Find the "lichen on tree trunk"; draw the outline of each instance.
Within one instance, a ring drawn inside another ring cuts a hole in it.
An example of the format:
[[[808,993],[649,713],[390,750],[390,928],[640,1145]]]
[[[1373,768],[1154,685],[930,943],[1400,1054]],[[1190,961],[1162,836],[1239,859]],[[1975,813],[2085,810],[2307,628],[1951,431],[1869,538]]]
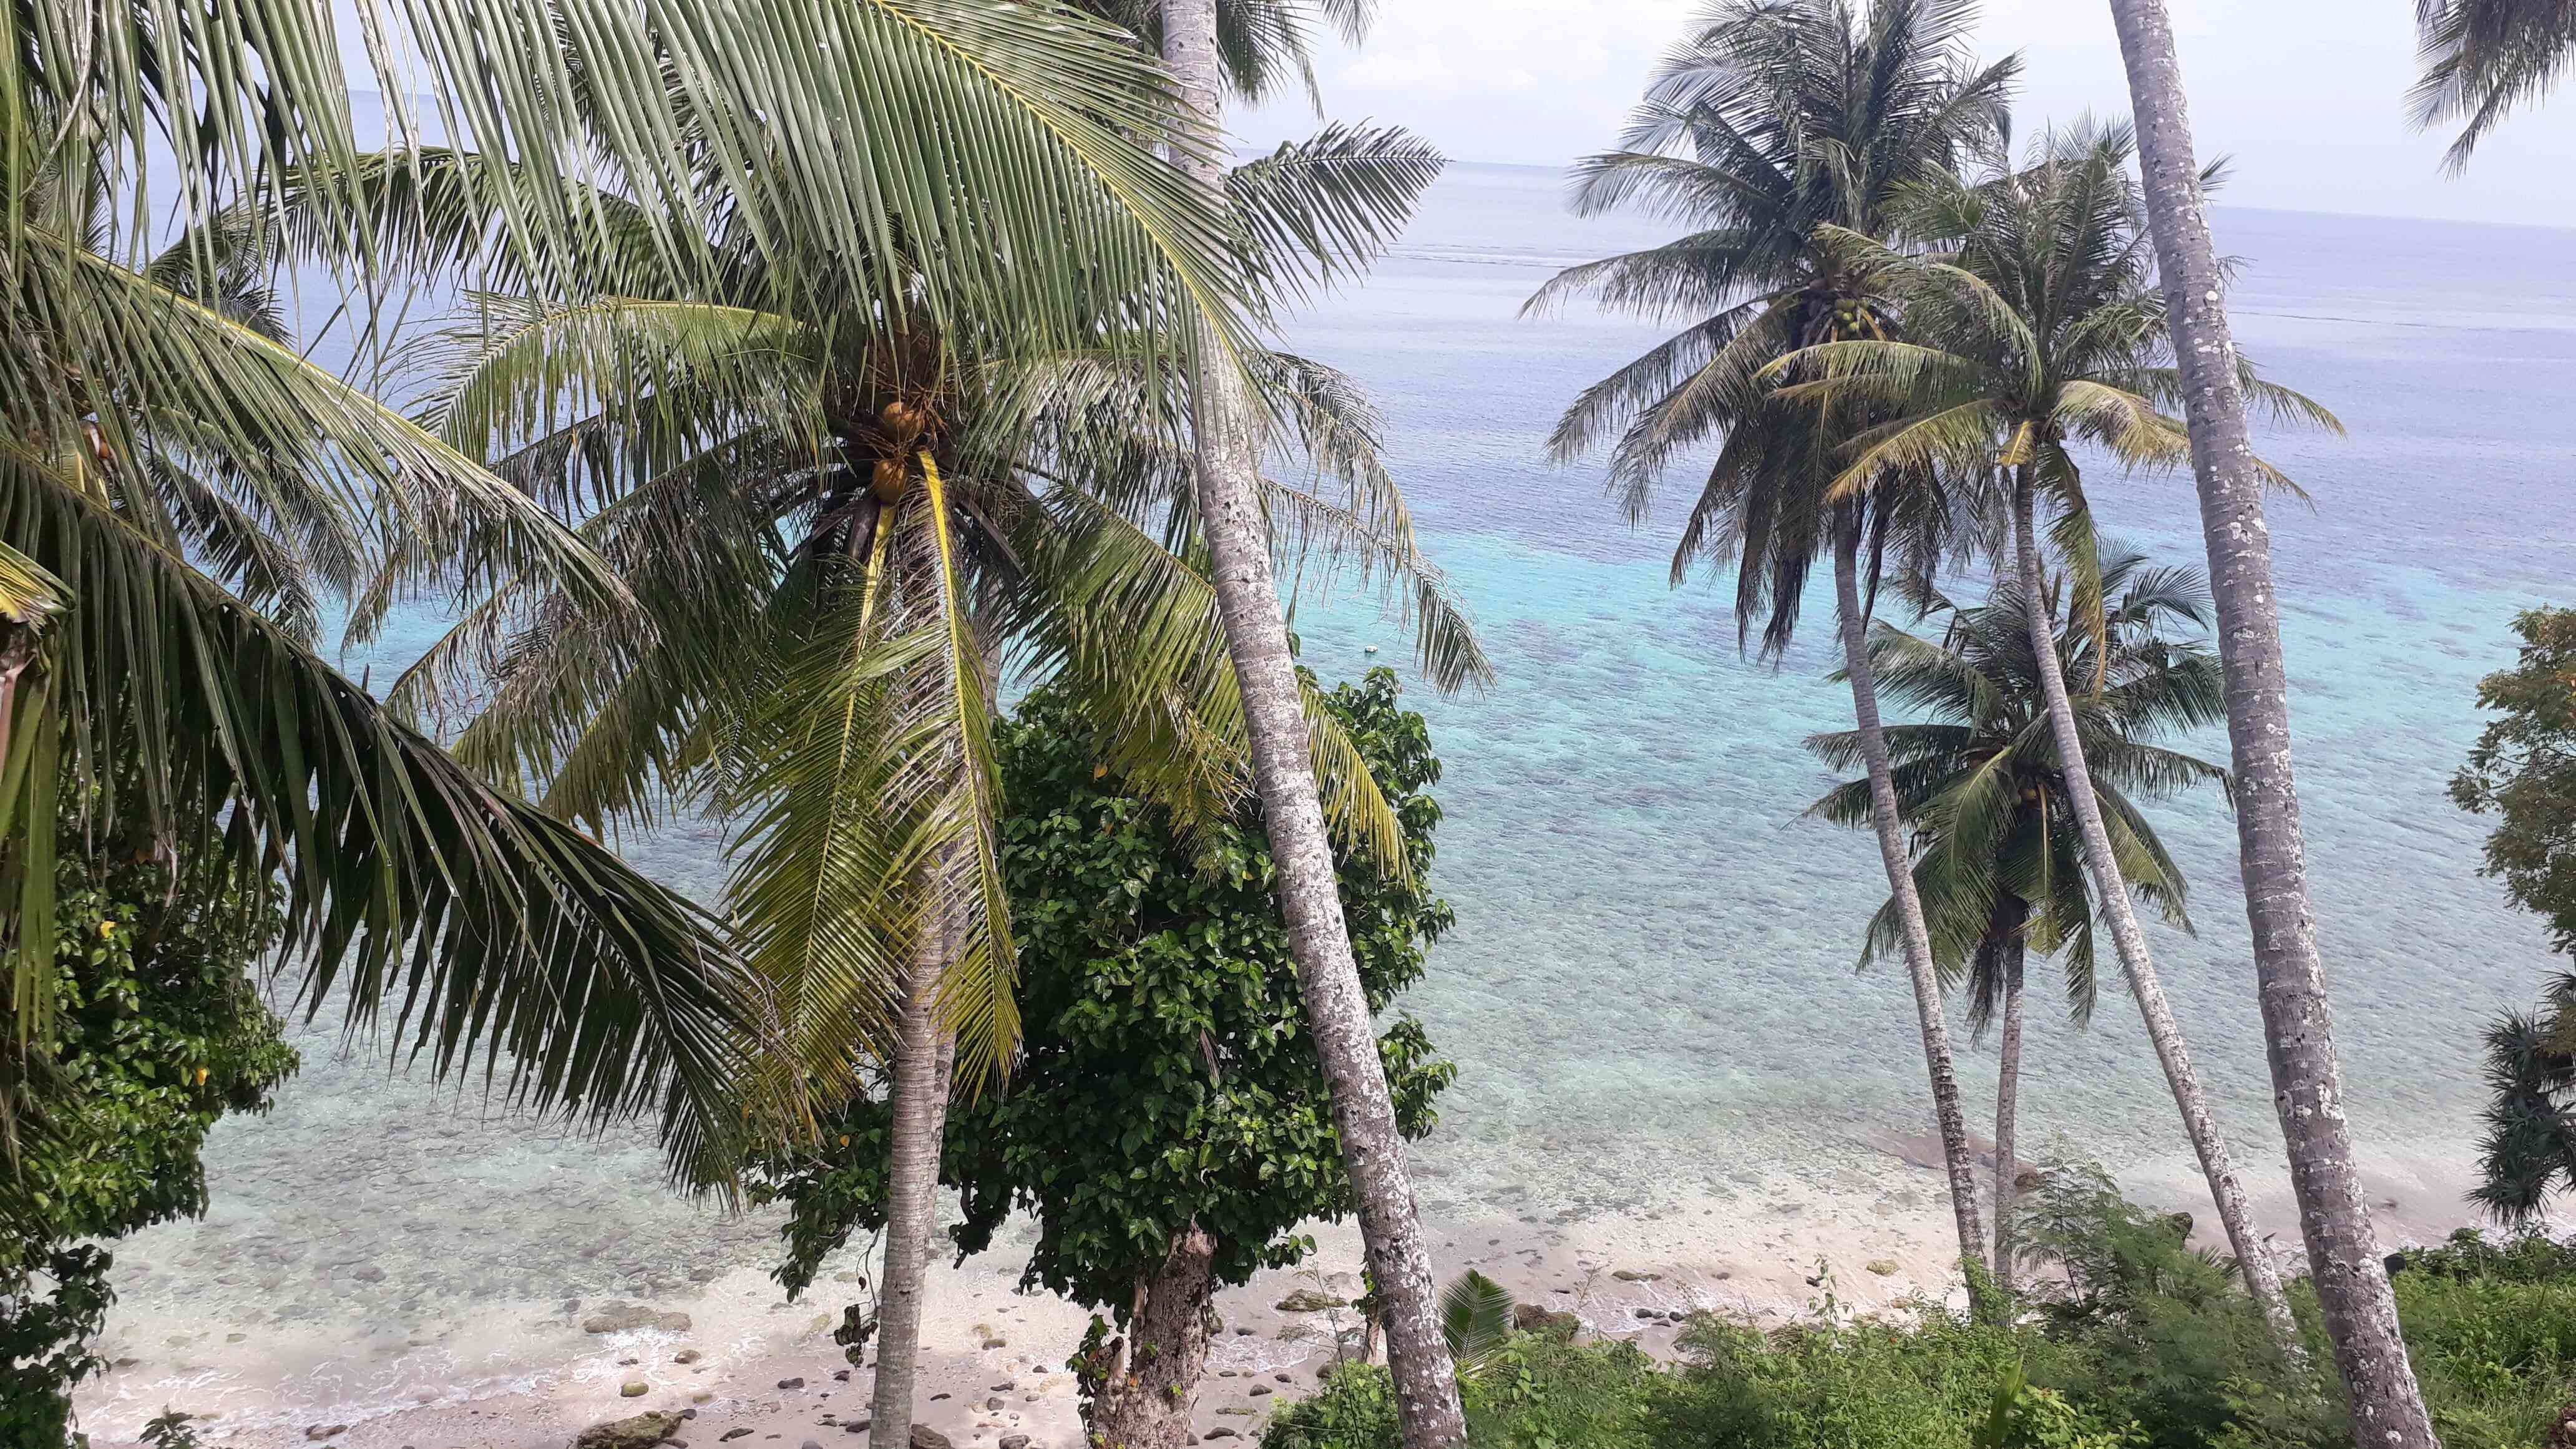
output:
[[[1194,1222],[1177,1238],[1163,1263],[1139,1285],[1138,1299],[1124,1338],[1108,1347],[1102,1375],[1084,1401],[1084,1414],[1090,1449],[1179,1449],[1188,1442],[1196,1388],[1206,1369],[1212,1333],[1214,1240]]]
[[[1397,1120],[1343,917],[1335,868],[1315,780],[1303,707],[1271,562],[1269,529],[1260,494],[1261,429],[1243,378],[1211,326],[1197,325],[1191,394],[1199,509],[1215,592],[1239,689],[1245,730],[1305,1012],[1326,1075],[1346,1169],[1351,1180],[1368,1268],[1386,1305],[1390,1362],[1405,1449],[1447,1449],[1464,1441],[1466,1429],[1453,1364],[1441,1331],[1436,1285]],[[1163,7],[1163,50],[1183,99],[1204,126],[1200,147],[1182,147],[1175,160],[1208,197],[1222,205],[1221,105],[1214,0],[1167,0]]]
[[[2263,499],[2223,297],[2224,281],[2210,236],[2170,21],[2162,0],[2109,0],[2131,90],[2149,218],[2181,380],[2219,637],[2237,802],[2240,856],[2269,1061],[2312,1278],[2347,1393],[2358,1449],[2434,1449],[2438,1441],[2408,1356],[2353,1155],[2321,957],[2316,944],[2294,779],[2286,677]]]

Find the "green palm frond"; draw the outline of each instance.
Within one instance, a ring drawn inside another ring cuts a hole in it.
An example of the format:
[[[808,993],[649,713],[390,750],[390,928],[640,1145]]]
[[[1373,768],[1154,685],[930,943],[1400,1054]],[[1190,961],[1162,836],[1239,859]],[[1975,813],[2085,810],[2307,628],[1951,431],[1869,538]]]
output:
[[[2478,142],[2510,113],[2549,90],[2576,57],[2576,11],[2557,0],[2417,0],[2418,50],[2423,73],[2409,94],[2416,124],[2423,129],[2455,121],[2463,126],[2445,159],[2452,172],[2463,171]]]
[[[1051,535],[1033,535],[1019,551],[1047,592],[1048,604],[1027,629],[1029,665],[1062,682],[1100,732],[1103,763],[1169,808],[1183,824],[1220,818],[1249,787],[1250,772],[1239,697],[1212,587],[1201,570],[1156,542],[1137,526],[1071,489],[1051,491],[1041,515]],[[1312,755],[1328,824],[1385,871],[1407,869],[1401,831],[1358,750],[1301,674]]]
[[[1401,128],[1335,124],[1302,141],[1286,142],[1270,153],[1232,168],[1224,184],[1230,211],[1251,238],[1244,270],[1284,301],[1303,297],[1315,288],[1359,273],[1399,237],[1422,191],[1435,179],[1446,162],[1436,148]]]
[[[144,798],[110,805],[189,839],[188,857],[227,858],[258,876],[273,869],[288,921],[284,957],[301,963],[307,1010],[341,999],[353,1029],[373,1026],[390,1010],[393,1041],[444,1075],[481,1063],[487,1082],[515,1100],[601,1119],[658,1105],[675,1155],[722,1133],[722,1090],[758,1026],[738,969],[700,913],[573,832],[477,781],[344,678],[69,481],[14,456],[0,462],[0,537],[80,600],[57,618],[40,689],[22,690],[7,766],[14,777],[61,752],[65,768],[96,772],[111,756],[130,751]],[[9,825],[9,869],[30,880],[48,847],[53,817],[23,798]],[[20,977],[47,959],[53,914],[21,901],[10,948]],[[230,803],[226,816],[173,814],[179,793]]]
[[[1501,1284],[1470,1268],[1444,1288],[1441,1300],[1442,1331],[1445,1341],[1462,1374],[1472,1375],[1501,1348],[1513,1331],[1514,1297]]]

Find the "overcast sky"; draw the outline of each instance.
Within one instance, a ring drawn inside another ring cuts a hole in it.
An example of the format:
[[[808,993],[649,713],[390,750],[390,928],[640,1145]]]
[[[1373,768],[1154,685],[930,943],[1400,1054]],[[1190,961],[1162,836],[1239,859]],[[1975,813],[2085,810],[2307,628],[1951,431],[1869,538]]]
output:
[[[2200,155],[2231,153],[2237,165],[2221,204],[2576,226],[2576,81],[2490,136],[2463,177],[2443,176],[2439,163],[2448,139],[2411,130],[2403,96],[2413,77],[2413,0],[2171,0]],[[1332,45],[1318,67],[1327,115],[1403,124],[1429,137],[1455,159],[1553,165],[1610,145],[1654,61],[1702,7],[1702,0],[1381,0],[1378,25],[1358,52]],[[2026,137],[2049,118],[2129,114],[2116,38],[2103,0],[1986,0],[1980,50],[1988,58],[2019,50],[2024,62],[2015,129]],[[1313,114],[1302,104],[1275,104],[1237,119],[1240,140],[1264,147],[1313,129]]]

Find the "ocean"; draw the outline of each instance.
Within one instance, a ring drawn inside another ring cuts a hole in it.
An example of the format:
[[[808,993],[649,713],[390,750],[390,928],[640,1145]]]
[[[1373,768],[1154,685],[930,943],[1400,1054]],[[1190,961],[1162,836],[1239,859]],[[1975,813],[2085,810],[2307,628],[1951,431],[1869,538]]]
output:
[[[1854,969],[1862,926],[1885,892],[1869,838],[1799,817],[1831,780],[1800,741],[1849,722],[1818,622],[1775,666],[1740,656],[1724,576],[1667,586],[1668,548],[1695,479],[1680,469],[1647,526],[1622,523],[1591,466],[1551,467],[1542,440],[1574,393],[1660,336],[1656,327],[1576,310],[1524,318],[1521,303],[1559,267],[1659,239],[1658,224],[1570,218],[1555,171],[1456,165],[1372,278],[1297,316],[1285,341],[1360,378],[1390,417],[1389,451],[1427,546],[1472,610],[1502,680],[1475,698],[1410,689],[1445,763],[1435,879],[1459,921],[1406,1001],[1461,1069],[1416,1160],[1425,1209],[1444,1218],[1584,1219],[1800,1178],[1827,1192],[1866,1184],[1885,1143],[1929,1126],[1923,1068],[1903,972]],[[2243,259],[2231,304],[2240,342],[2274,377],[2327,403],[2350,434],[2266,436],[2264,451],[2308,492],[2271,505],[2314,895],[2356,1133],[2366,1154],[2461,1157],[2477,1133],[2479,1028],[2499,1008],[2529,1003],[2553,962],[2539,928],[2476,872],[2483,825],[2450,805],[2444,787],[2477,733],[2476,680],[2511,661],[2516,610],[2569,598],[2576,446],[2576,295],[2558,263],[2576,243],[2569,231],[2219,208],[2220,248]],[[96,1427],[122,1433],[162,1404],[249,1392],[287,1407],[394,1403],[428,1385],[524,1383],[559,1342],[486,1332],[526,1306],[619,1293],[684,1301],[695,1283],[766,1260],[773,1228],[670,1195],[646,1133],[592,1135],[506,1116],[469,1087],[437,1089],[325,1025],[305,1034],[306,1065],[269,1116],[222,1123],[208,1148],[212,1210],[120,1246],[113,1376],[87,1398]],[[2258,1178],[2280,1174],[2229,818],[2207,792],[2150,810],[2189,875],[2197,934],[2148,927],[2177,1012],[2242,1160]],[[2071,1029],[2038,990],[2022,1085],[2024,1152],[2067,1151],[2134,1171],[2188,1154],[2133,1009],[2109,984],[2090,1030]],[[2189,477],[2126,478],[2100,466],[2088,481],[2103,532],[2177,564],[2202,558]],[[1329,679],[1409,657],[1405,640],[1360,599],[1300,606],[1304,660]],[[714,836],[678,830],[633,848],[648,870],[698,890],[718,878]],[[415,616],[347,665],[386,673],[419,649],[443,621]],[[1959,1029],[1972,1124],[1991,1103],[1992,1052]]]

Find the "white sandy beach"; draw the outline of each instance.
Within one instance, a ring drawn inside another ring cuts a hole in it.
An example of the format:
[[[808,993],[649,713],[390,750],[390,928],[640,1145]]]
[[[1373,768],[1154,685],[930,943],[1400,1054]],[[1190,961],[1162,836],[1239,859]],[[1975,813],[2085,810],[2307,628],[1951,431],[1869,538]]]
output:
[[[337,1449],[563,1449],[583,1427],[649,1410],[694,1410],[677,1437],[695,1447],[860,1449],[870,1384],[829,1339],[852,1285],[827,1278],[793,1306],[758,1268],[740,1268],[647,1305],[690,1324],[585,1335],[579,1326],[609,1300],[519,1304],[413,1333],[393,1352],[182,1321],[119,1319],[106,1350],[126,1363],[81,1394],[82,1421],[100,1449],[125,1445],[164,1406],[212,1416],[201,1426],[209,1443],[250,1446],[326,1443]],[[1962,1301],[1949,1247],[1951,1220],[1925,1142],[1887,1141],[1832,1191],[1780,1177],[1730,1199],[1686,1199],[1654,1214],[1565,1220],[1501,1219],[1434,1226],[1441,1272],[1476,1268],[1501,1281],[1521,1300],[1577,1313],[1592,1332],[1634,1339],[1653,1353],[1671,1350],[1678,1315],[1702,1309],[1763,1323],[1811,1312],[1820,1262],[1847,1311],[1879,1311],[1921,1294]],[[1080,1441],[1074,1381],[1064,1368],[1089,1315],[1054,1296],[1015,1291],[1024,1256],[1009,1239],[961,1267],[935,1266],[924,1330],[923,1421],[963,1449],[999,1449],[1006,1436],[1028,1435],[1027,1449],[1073,1449]],[[1204,1440],[1253,1439],[1270,1407],[1303,1393],[1333,1357],[1335,1331],[1356,1329],[1352,1314],[1280,1312],[1277,1303],[1300,1288],[1345,1295],[1357,1284],[1358,1234],[1349,1224],[1318,1229],[1319,1250],[1302,1269],[1266,1274],[1218,1299],[1224,1326],[1198,1400],[1197,1427]],[[2382,1159],[2370,1179],[2385,1244],[2433,1241],[2470,1218],[2458,1197],[2471,1164],[2462,1155]],[[2191,1211],[2201,1192],[2187,1161],[2122,1169],[2123,1182],[2143,1203]],[[2284,1182],[2256,1180],[2256,1207],[2288,1266],[2296,1268],[2295,1220]]]

